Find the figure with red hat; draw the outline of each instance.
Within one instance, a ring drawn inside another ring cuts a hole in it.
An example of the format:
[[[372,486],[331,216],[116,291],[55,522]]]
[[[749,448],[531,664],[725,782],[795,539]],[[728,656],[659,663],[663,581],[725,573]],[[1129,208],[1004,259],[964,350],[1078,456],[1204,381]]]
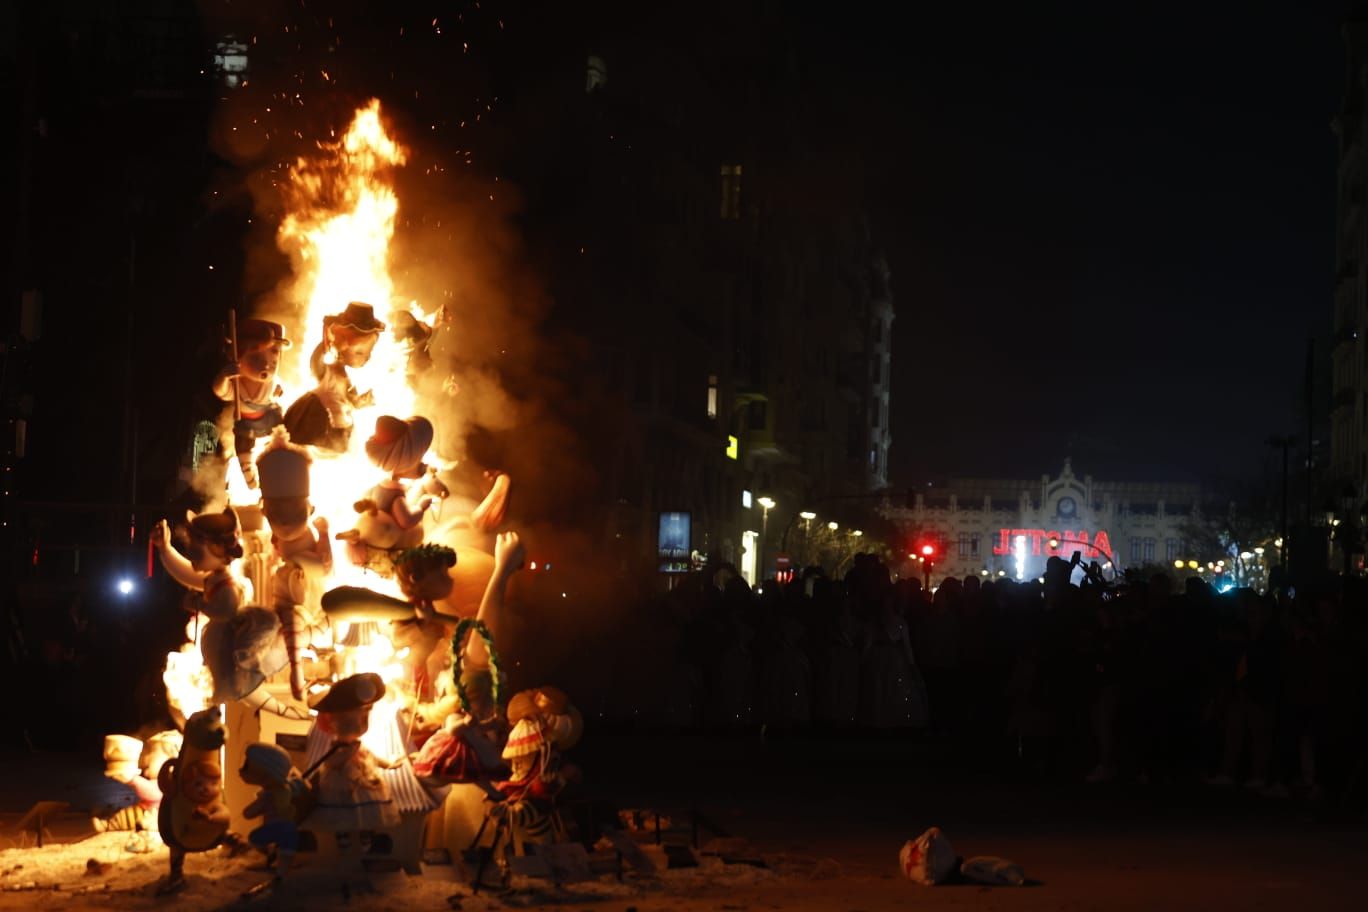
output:
[[[262,495],[262,512],[270,524],[273,546],[281,561],[272,578],[271,605],[279,620],[290,668],[291,691],[297,700],[304,700],[304,676],[299,654],[301,646],[327,627],[327,621],[320,605],[324,579],[331,573],[333,559],[326,517],[312,517],[313,508],[310,502],[310,457],[307,450],[289,442],[288,432],[278,427],[266,449],[257,459]]]
[[[276,380],[281,351],[293,344],[285,336],[282,324],[260,319],[247,319],[237,325],[235,332],[235,360],[220,371],[213,382],[213,392],[220,400],[236,403],[233,430],[235,451],[248,486],[255,489],[257,483],[250,455],[258,439],[269,436],[274,428],[284,422],[284,416],[278,401],[283,391]]]
[[[355,510],[365,518],[358,520],[357,527],[337,535],[338,540],[346,540],[348,558],[358,566],[371,568],[385,578],[393,575],[393,556],[402,550],[419,545],[423,539],[422,517],[433,501],[433,495],[424,487],[416,502],[412,502],[411,482],[427,474],[423,459],[433,441],[433,427],[428,419],[417,416],[405,420],[389,415],[382,415],[377,419],[375,431],[365,444],[366,453],[374,464],[388,473],[388,477],[372,488],[364,498],[355,503]]]
[[[310,368],[318,383],[315,389],[305,394],[292,404],[285,414],[284,422],[294,442],[336,452],[345,452],[348,446],[353,425],[352,413],[354,409],[368,407],[374,403],[373,392],[359,393],[348,375],[348,369],[364,367],[368,363],[385,324],[376,318],[370,304],[350,302],[343,312],[325,316],[323,320],[323,340],[311,355]]]
[[[559,688],[545,686],[516,694],[508,704],[508,721],[514,725],[501,755],[511,769],[511,778],[494,786],[504,799],[488,805],[486,822],[476,840],[477,845],[490,851],[501,867],[507,868],[509,856],[528,854],[528,846],[564,841],[568,837],[556,808],[556,799],[578,771],[562,765],[561,752],[570,748],[579,740],[583,730],[583,718]],[[495,823],[492,832],[488,825],[491,820]]]

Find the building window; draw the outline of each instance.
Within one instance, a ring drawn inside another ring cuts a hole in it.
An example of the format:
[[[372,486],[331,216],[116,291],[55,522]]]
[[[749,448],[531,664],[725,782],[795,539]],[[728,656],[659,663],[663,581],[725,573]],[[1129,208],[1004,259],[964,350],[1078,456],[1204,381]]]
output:
[[[741,192],[742,166],[738,164],[721,166],[721,204],[720,208],[721,216],[724,220],[739,220],[741,209]]]
[[[1156,543],[1154,538],[1146,538],[1144,541],[1144,561],[1147,563],[1153,563],[1156,557],[1155,550]]]
[[[971,556],[977,558],[980,553],[980,535],[977,533],[973,533],[970,540],[971,550]]]
[[[602,57],[591,54],[588,58],[585,92],[589,93],[606,86],[607,78],[606,65]]]
[[[248,69],[248,43],[230,35],[224,37],[217,42],[213,57],[213,62],[216,74],[221,78],[225,86],[231,88],[237,87],[245,81]]]
[[[1181,549],[1181,543],[1178,539],[1168,538],[1165,543],[1165,558],[1166,562],[1173,562],[1179,558]]]
[[[1143,540],[1139,538],[1132,538],[1130,544],[1131,544],[1130,553],[1130,562],[1133,564],[1138,564],[1142,562],[1143,558]]]
[[[716,375],[710,375],[708,379],[707,404],[706,413],[708,418],[715,418],[717,414],[718,381]]]
[[[965,532],[960,532],[958,540],[958,556],[962,559],[967,559],[971,553],[971,538],[969,533]]]

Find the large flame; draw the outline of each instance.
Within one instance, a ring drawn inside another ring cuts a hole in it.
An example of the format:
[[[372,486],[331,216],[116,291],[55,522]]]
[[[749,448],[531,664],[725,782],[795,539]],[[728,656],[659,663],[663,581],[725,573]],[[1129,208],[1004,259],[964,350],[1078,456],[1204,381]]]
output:
[[[399,309],[431,324],[415,302],[398,301],[389,271],[389,247],[399,206],[390,173],[406,161],[407,151],[388,135],[381,120],[378,99],[357,110],[349,127],[339,142],[319,143],[319,155],[295,162],[286,191],[289,212],[280,225],[276,242],[294,261],[296,280],[291,298],[300,317],[294,347],[284,353],[278,372],[285,406],[317,385],[309,366],[310,356],[323,339],[323,317],[340,312],[353,300],[369,304],[388,328],[380,335],[368,366],[348,372],[358,392],[373,391],[374,406],[355,410],[349,450],[341,454],[315,453],[309,486],[316,516],[327,518],[329,538],[356,525],[355,503],[385,476],[367,457],[363,449],[378,416],[388,413],[405,419],[415,413],[415,396],[407,377],[408,352],[389,330]],[[198,641],[168,655],[164,678],[171,702],[186,715],[208,704],[213,683],[201,659]],[[388,638],[357,650],[341,647],[354,671],[376,671],[391,683],[403,675]],[[330,586],[356,585],[398,596],[397,584],[350,564],[337,542]],[[237,472],[229,472],[229,501],[234,504],[256,504],[260,498]]]
[[[397,311],[416,309],[416,304],[397,300],[389,270],[389,247],[399,206],[390,173],[406,161],[407,151],[388,135],[381,120],[379,100],[373,100],[357,111],[346,133],[335,143],[321,144],[319,157],[299,160],[291,173],[292,210],[279,227],[278,244],[294,258],[297,276],[296,294],[302,318],[303,341],[282,362],[282,381],[292,399],[315,385],[307,362],[321,340],[324,316],[343,311],[351,300],[369,303],[388,329],[381,333],[368,366],[348,372],[358,391],[373,391],[375,405],[355,411],[349,450],[342,455],[316,454],[311,474],[311,498],[318,514],[328,519],[331,535],[354,526],[356,515],[352,505],[384,476],[363,453],[377,417],[385,413],[405,418],[415,414],[415,396],[406,375],[408,351],[388,332]],[[339,552],[331,585],[360,585],[397,594],[394,585],[349,564]]]
[[[203,661],[199,637],[207,622],[203,615],[196,614],[186,625],[186,634],[189,641],[178,650],[168,654],[163,677],[170,706],[186,718],[195,712],[209,707],[213,692],[213,683],[209,672]]]

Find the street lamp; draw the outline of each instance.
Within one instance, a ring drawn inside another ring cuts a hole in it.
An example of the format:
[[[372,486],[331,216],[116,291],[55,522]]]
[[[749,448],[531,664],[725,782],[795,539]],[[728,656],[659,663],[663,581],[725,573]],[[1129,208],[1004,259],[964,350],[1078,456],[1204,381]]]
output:
[[[837,530],[840,527],[836,521],[830,521],[827,525],[828,529],[833,532]]]
[[[857,538],[863,536],[863,531],[856,529],[851,532],[852,536]]]
[[[767,542],[767,524],[769,511],[775,507],[776,503],[770,496],[760,496],[756,501],[762,508],[762,532],[759,550],[758,574],[763,584],[765,577],[765,570],[764,553]]]

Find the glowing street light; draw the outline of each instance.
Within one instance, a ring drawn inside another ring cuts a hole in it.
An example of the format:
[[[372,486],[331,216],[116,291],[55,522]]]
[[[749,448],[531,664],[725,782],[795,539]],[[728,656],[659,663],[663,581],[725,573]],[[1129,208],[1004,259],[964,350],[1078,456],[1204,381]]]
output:
[[[759,547],[758,564],[760,580],[764,582],[765,574],[764,550],[767,543],[768,512],[776,506],[776,502],[769,496],[761,496],[755,500],[762,508],[762,532]]]
[[[839,527],[838,523],[834,521],[830,521],[827,525],[827,528],[831,531],[836,531]]]
[[[1175,568],[1180,569],[1184,568],[1186,565],[1184,561],[1180,559],[1174,561]]]
[[[857,538],[862,536],[863,534],[862,530],[856,529],[851,532],[852,536]]]
[[[130,595],[134,589],[134,584],[129,578],[123,578],[118,581],[116,588],[118,592],[124,596]]]
[[[809,522],[816,518],[816,513],[809,511],[803,511],[798,514],[805,522]]]

